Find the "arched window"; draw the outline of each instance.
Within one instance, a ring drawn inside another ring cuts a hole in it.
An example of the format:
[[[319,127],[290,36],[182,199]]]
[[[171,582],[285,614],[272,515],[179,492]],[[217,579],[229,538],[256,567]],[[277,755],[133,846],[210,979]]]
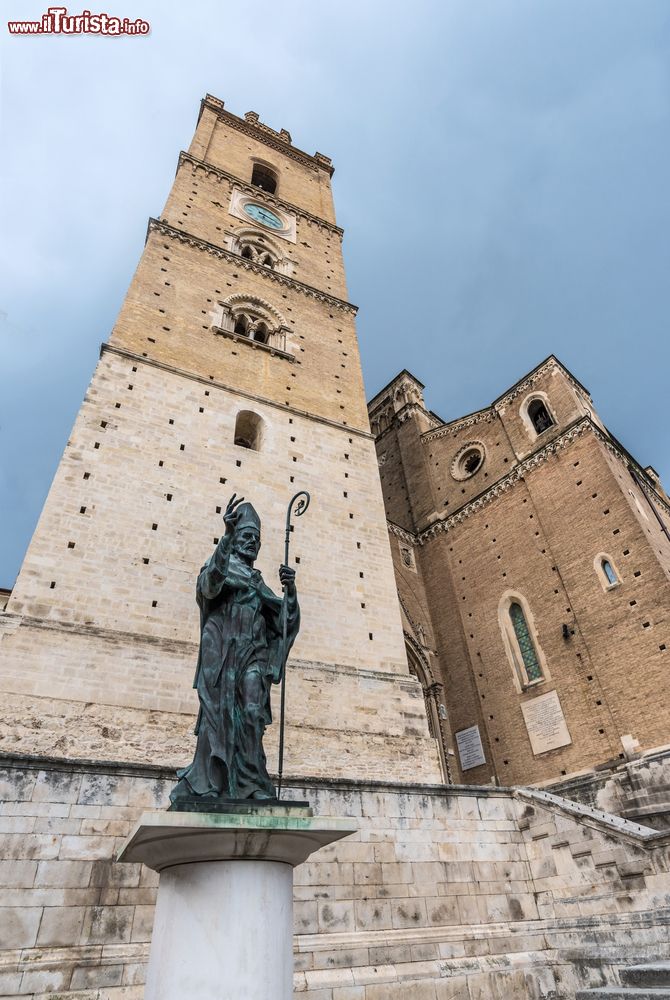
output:
[[[533,399],[528,406],[527,411],[535,432],[539,435],[554,425],[554,420],[549,411],[545,403],[542,399]]]
[[[499,610],[499,622],[507,655],[513,668],[515,684],[519,691],[547,680],[549,676],[544,657],[535,632],[533,620],[526,601],[520,594],[507,592],[500,601]]]
[[[605,590],[610,590],[619,585],[621,580],[612,558],[607,554],[601,553],[596,556],[594,563],[594,567],[599,578],[601,584]]]
[[[511,602],[509,609],[509,613],[515,637],[519,650],[528,682],[537,681],[543,679],[543,673],[523,609],[518,602]]]
[[[249,260],[253,260],[255,255],[251,246],[252,245],[248,245],[243,248],[241,255],[242,257]]]
[[[263,343],[267,343],[268,335],[268,330],[267,326],[263,323],[259,321],[254,328],[252,335],[253,339],[258,342]]]
[[[261,417],[252,411],[245,410],[238,412],[235,425],[234,440],[234,445],[257,451],[261,449],[263,437],[263,421]]]
[[[607,560],[602,560],[602,568],[605,575],[609,583],[613,584],[619,581],[612,567],[611,563]]]
[[[244,314],[240,314],[235,318],[234,332],[241,336],[247,336],[249,323],[248,318]]]
[[[255,163],[252,172],[251,183],[261,189],[272,194],[276,193],[277,183],[277,176],[273,170],[263,164]]]

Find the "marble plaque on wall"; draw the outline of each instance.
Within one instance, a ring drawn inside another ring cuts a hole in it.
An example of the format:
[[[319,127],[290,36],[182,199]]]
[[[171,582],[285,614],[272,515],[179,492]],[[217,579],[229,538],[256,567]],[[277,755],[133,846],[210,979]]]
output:
[[[475,725],[455,734],[460,759],[461,769],[463,771],[482,765],[486,762],[478,726]]]
[[[572,743],[557,692],[553,691],[532,700],[522,703],[521,707],[533,752],[537,755]]]

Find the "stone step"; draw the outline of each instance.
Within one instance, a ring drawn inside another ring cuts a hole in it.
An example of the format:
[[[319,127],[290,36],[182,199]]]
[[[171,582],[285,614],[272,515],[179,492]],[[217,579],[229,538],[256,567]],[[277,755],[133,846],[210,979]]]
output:
[[[600,987],[576,992],[576,1000],[670,1000],[670,988],[658,987],[637,987],[621,985],[623,986]]]
[[[670,961],[661,961],[648,963],[630,966],[621,970],[621,978],[625,984],[638,987],[666,987],[670,990]]]

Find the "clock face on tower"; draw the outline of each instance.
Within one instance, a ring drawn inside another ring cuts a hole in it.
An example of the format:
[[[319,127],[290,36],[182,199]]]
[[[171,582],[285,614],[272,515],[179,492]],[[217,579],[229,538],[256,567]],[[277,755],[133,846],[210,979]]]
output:
[[[264,226],[277,230],[281,230],[285,228],[281,219],[273,212],[265,207],[255,203],[249,203],[244,206],[244,211],[250,218]]]

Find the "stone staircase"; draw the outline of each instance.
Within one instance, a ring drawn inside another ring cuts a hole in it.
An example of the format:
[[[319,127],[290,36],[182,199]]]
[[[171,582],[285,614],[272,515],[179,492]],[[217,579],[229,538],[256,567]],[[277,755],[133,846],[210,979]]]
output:
[[[587,989],[576,993],[576,1000],[670,1000],[670,962],[660,962],[631,966],[621,970],[621,985]]]

